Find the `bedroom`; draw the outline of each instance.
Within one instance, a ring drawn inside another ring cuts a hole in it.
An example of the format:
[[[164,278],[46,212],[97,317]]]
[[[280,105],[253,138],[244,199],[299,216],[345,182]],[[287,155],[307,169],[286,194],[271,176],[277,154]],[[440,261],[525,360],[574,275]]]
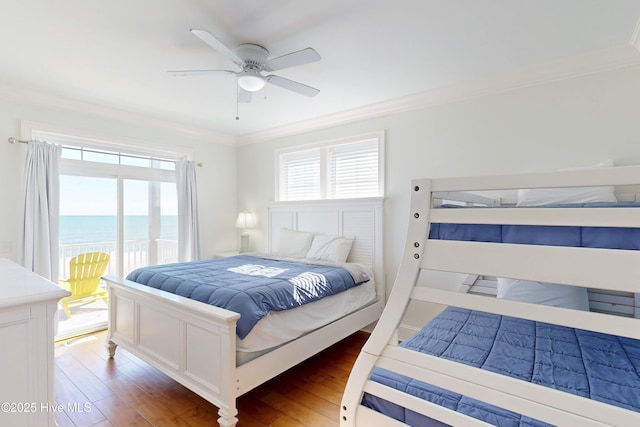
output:
[[[553,170],[594,164],[610,158],[618,165],[640,165],[640,129],[637,123],[640,111],[640,57],[636,30],[639,14],[635,2],[623,2],[626,18],[613,37],[594,42],[592,55],[568,58],[548,58],[547,63],[500,75],[488,75],[446,91],[427,92],[423,97],[405,99],[389,112],[358,110],[301,125],[281,128],[280,132],[237,135],[195,126],[167,125],[167,121],[137,112],[128,114],[115,107],[77,101],[8,84],[4,77],[0,102],[0,127],[4,137],[21,136],[21,120],[54,125],[86,134],[134,142],[149,146],[179,147],[192,152],[194,158],[205,165],[198,173],[202,218],[203,254],[212,254],[237,248],[238,233],[233,226],[239,209],[253,209],[264,219],[266,202],[274,200],[274,150],[294,145],[325,141],[384,129],[386,138],[385,227],[385,247],[387,282],[391,284],[399,263],[399,252],[404,240],[409,196],[406,189],[410,179],[417,177],[499,174],[512,172]],[[21,222],[21,196],[17,178],[22,176],[25,148],[4,143],[0,147],[0,196],[4,203],[0,215],[0,241],[9,242],[9,249],[0,256],[19,260],[19,230]],[[3,58],[20,58],[19,67],[27,67],[31,58],[17,48],[4,54]],[[264,248],[266,241],[266,229],[252,231],[252,241],[256,248]],[[578,40],[595,30],[592,26],[577,27],[573,36]],[[223,110],[232,126],[235,118],[235,105],[232,100]],[[546,44],[532,47],[551,50],[555,47],[553,40],[546,40]],[[189,65],[174,62],[163,66],[162,70]],[[16,32],[11,30],[2,40],[15,40]],[[189,44],[191,35],[186,33],[180,43]],[[590,17],[597,23],[599,17],[593,7]],[[241,122],[250,122],[253,117],[241,114]],[[411,327],[418,327],[422,321],[408,321]],[[258,108],[268,108],[268,103],[260,103]],[[580,7],[577,2],[568,2],[569,6]],[[490,2],[496,9],[502,2]],[[275,89],[269,97],[278,98]],[[601,6],[604,2],[589,2]]]

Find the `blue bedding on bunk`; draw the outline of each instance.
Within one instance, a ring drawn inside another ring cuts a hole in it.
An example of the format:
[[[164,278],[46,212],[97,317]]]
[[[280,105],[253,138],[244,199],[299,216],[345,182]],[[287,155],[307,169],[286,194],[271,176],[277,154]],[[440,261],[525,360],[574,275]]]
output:
[[[429,239],[522,244],[619,249],[640,250],[640,228],[633,228],[558,226],[504,225],[482,224],[456,224],[432,223],[430,231]],[[542,208],[549,207],[560,208],[609,208],[640,207],[640,203],[636,202],[595,202],[593,203],[539,206]],[[444,205],[440,208],[468,208],[454,205]],[[480,209],[495,209],[490,207],[480,207]]]
[[[278,311],[290,309],[348,289],[358,284],[347,270],[337,266],[280,260],[249,255],[240,255],[231,257],[200,261],[160,265],[141,268],[133,271],[126,277],[129,280],[165,291],[237,312],[241,314],[236,330],[239,338],[244,339],[256,323],[270,311]]]
[[[640,341],[632,339],[516,318],[452,307],[448,307],[414,336],[402,343],[402,347],[469,365],[635,411],[640,411]],[[380,368],[376,368],[370,378],[375,381],[498,426],[547,426],[541,422]],[[364,405],[413,426],[442,425],[438,422],[374,396],[365,393],[363,400]]]

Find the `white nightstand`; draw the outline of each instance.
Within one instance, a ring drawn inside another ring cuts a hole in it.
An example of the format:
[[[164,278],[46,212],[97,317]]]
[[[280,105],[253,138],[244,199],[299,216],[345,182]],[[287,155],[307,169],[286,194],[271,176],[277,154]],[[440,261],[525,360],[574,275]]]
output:
[[[219,258],[228,257],[232,256],[239,255],[239,251],[230,251],[228,252],[221,252],[214,254],[214,258]]]

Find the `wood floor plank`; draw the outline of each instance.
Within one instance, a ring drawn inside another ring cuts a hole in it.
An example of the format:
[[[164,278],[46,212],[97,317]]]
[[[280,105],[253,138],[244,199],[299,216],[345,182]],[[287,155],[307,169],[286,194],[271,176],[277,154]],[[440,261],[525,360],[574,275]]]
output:
[[[264,425],[271,425],[276,419],[282,415],[282,413],[276,409],[264,403],[254,394],[247,394],[238,399],[237,404],[238,411],[242,414],[241,420],[244,420],[246,415],[251,416],[256,421]]]
[[[104,381],[112,378],[120,374],[116,367],[123,363],[126,363],[127,359],[125,358],[111,358],[101,357],[99,353],[92,348],[92,346],[80,346],[72,351],[77,360],[88,369],[92,371],[97,377]],[[101,347],[101,351],[106,353],[105,349]]]
[[[90,403],[91,412],[85,413],[65,412],[56,417],[59,427],[111,427],[128,426],[183,427],[217,426],[218,408],[125,350],[118,348],[115,358],[110,359],[104,347],[105,332],[92,333],[92,339],[79,340],[72,345],[56,344],[56,402],[65,405],[69,402]],[[368,335],[363,333],[357,333],[238,398],[238,427],[335,427],[339,425],[339,407],[349,372]]]
[[[174,415],[174,417],[162,419],[155,422],[153,424],[154,427],[192,427],[191,425],[180,417]],[[214,423],[214,427],[216,426]]]
[[[75,427],[75,425],[73,422],[65,412],[57,412],[55,415],[55,419],[56,427]]]
[[[335,427],[339,425],[339,418],[331,419],[303,405],[287,398],[282,394],[273,392],[269,394],[260,400],[284,413],[289,417],[299,422],[303,425],[311,427]]]
[[[145,392],[139,387],[124,376],[120,376],[107,381],[106,385],[118,396],[147,420],[155,425],[164,419],[173,420],[177,419],[183,413],[175,413],[160,400],[156,396],[152,396]]]
[[[138,427],[153,426],[146,419],[133,408],[128,406],[121,398],[115,395],[111,395],[95,402],[94,404],[111,424],[116,427],[125,426]]]
[[[73,375],[68,377],[84,395],[91,402],[101,399],[113,393],[96,375],[76,359],[75,355],[71,353],[66,353],[57,358],[57,365],[66,372],[73,372]]]
[[[105,419],[103,415],[76,386],[69,378],[67,374],[73,376],[73,372],[65,372],[57,366],[55,374],[56,398],[56,403],[63,405],[65,415],[73,422],[75,426],[89,426]],[[67,410],[77,408],[83,408],[83,410]],[[89,406],[84,410],[86,404]]]
[[[182,390],[182,386],[176,383],[170,387],[165,388],[155,395],[156,399],[167,407],[173,412],[177,414],[184,414],[191,410],[195,409],[198,405],[193,397],[197,395],[189,390],[187,394]],[[202,398],[202,405],[213,406]]]
[[[158,392],[172,383],[172,381],[168,377],[164,378],[157,375],[151,370],[141,365],[137,362],[130,362],[122,365],[117,368],[119,372],[123,373],[128,378],[137,384],[137,385],[148,393]]]
[[[273,423],[268,427],[308,427],[303,424],[288,416],[284,415],[280,417]]]
[[[241,417],[241,418],[237,424],[237,427],[270,427],[272,424],[267,425],[258,420],[254,419],[252,416],[246,413],[243,413]]]
[[[217,425],[217,420],[219,417],[217,413],[217,409],[212,404],[210,407],[206,407],[200,406],[182,415],[181,419],[187,422],[190,426],[195,427],[209,427]]]
[[[282,394],[287,398],[297,402],[323,415],[333,419],[338,419],[339,415],[339,405],[336,404],[329,401],[324,398],[311,393],[304,389],[297,387],[291,387],[290,389],[283,392]]]
[[[106,420],[101,421],[91,425],[91,426],[88,427],[115,427],[109,421],[105,419]]]

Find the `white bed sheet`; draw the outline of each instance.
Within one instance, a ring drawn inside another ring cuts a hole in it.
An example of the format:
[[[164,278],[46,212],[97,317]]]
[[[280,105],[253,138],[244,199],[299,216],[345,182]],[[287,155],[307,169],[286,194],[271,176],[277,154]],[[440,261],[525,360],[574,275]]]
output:
[[[374,278],[367,282],[343,292],[312,302],[291,310],[281,311],[272,311],[258,322],[247,336],[241,340],[237,337],[236,344],[236,361],[238,366],[251,360],[285,343],[321,327],[371,303],[376,297],[376,288]],[[370,277],[374,277],[372,271]]]

